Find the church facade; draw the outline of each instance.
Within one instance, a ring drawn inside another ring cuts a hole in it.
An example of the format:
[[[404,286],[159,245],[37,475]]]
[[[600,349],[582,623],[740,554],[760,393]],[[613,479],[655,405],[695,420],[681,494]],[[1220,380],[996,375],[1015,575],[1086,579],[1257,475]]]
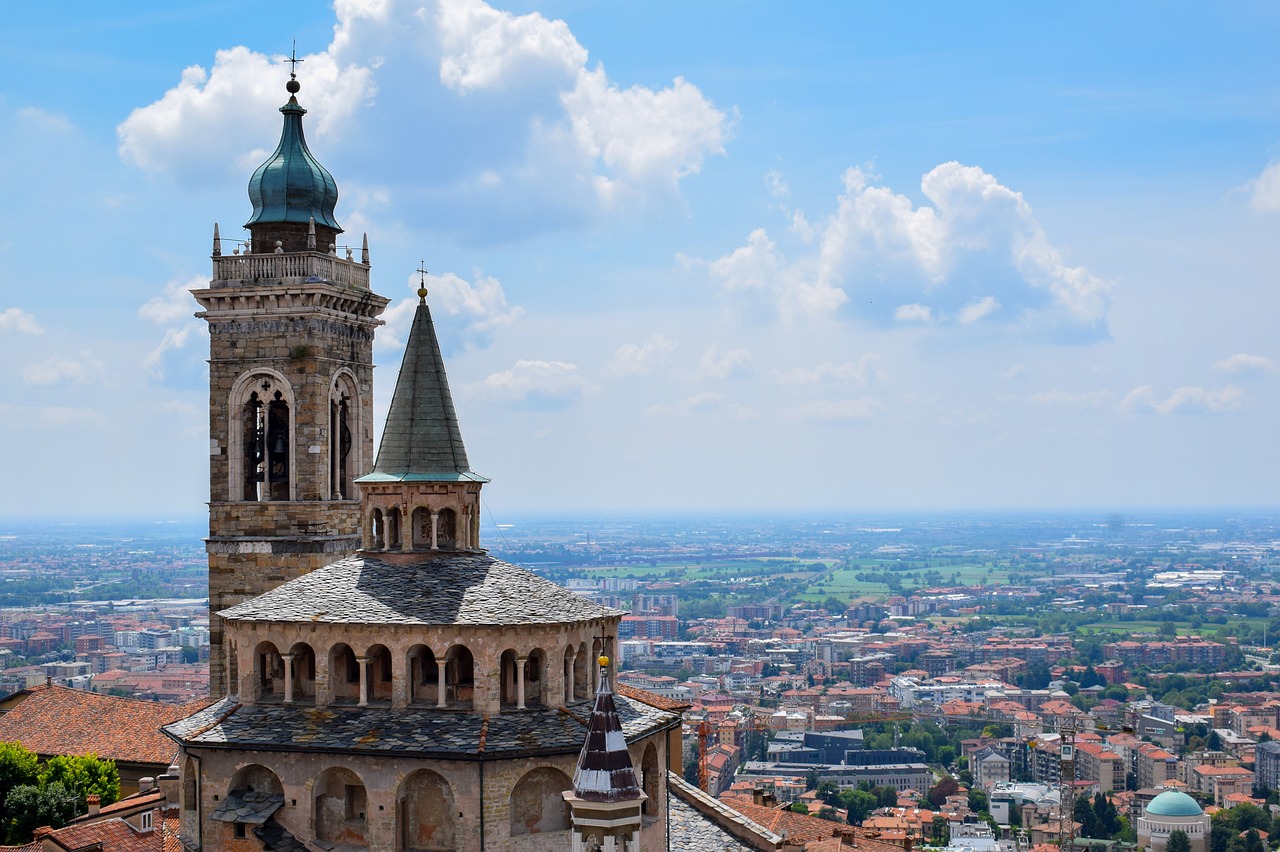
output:
[[[667,768],[678,764],[680,715],[638,695],[614,695],[610,661],[622,612],[580,598],[526,570],[493,558],[480,545],[480,492],[487,480],[470,469],[423,284],[381,444],[373,455],[371,339],[388,300],[372,292],[367,238],[359,251],[337,249],[336,184],[305,146],[296,80],[291,79],[279,147],[251,178],[250,242],[225,254],[215,225],[212,283],[194,293],[210,328],[210,595],[214,704],[164,729],[179,745],[181,840],[193,850],[465,850],[668,849]]]

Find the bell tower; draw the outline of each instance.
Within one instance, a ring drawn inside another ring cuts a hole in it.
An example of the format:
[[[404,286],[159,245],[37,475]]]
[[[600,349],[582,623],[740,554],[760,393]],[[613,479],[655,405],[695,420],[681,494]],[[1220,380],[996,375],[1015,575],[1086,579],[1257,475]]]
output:
[[[238,673],[228,670],[232,656],[224,645],[220,611],[351,553],[360,548],[360,504],[354,480],[373,462],[372,384],[374,331],[389,300],[371,291],[367,236],[356,260],[353,249],[337,247],[341,228],[333,216],[338,194],[334,178],[312,155],[305,142],[296,76],[291,73],[280,141],[274,153],[254,172],[247,189],[254,210],[246,225],[251,237],[226,254],[215,223],[210,285],[192,293],[203,309],[195,315],[208,321],[210,340],[210,527],[208,540],[211,653],[210,688],[213,697],[225,696]]]

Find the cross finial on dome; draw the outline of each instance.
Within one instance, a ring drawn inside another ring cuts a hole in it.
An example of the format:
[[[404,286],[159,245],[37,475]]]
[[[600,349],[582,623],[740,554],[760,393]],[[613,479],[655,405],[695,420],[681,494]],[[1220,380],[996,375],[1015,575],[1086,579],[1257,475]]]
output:
[[[420,299],[420,304],[425,304],[425,299],[428,293],[425,281],[428,271],[425,266],[425,259],[420,260],[420,267],[416,270],[420,275],[420,286],[417,293]]]
[[[296,79],[296,65],[306,60],[296,58],[296,39],[294,39],[290,57],[286,60],[291,66],[290,80],[286,85],[286,89],[294,96],[300,89],[300,85]]]

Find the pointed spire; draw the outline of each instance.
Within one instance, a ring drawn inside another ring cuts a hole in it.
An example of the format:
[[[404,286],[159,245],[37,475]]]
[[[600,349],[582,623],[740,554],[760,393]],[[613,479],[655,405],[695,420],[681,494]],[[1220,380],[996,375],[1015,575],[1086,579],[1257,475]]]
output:
[[[470,470],[448,383],[441,352],[428,305],[424,280],[396,386],[390,407],[373,471],[358,481],[427,481],[450,482],[464,481],[485,482],[489,481]]]
[[[362,246],[361,263],[367,266],[370,264],[369,249],[367,232],[363,234]]]
[[[309,218],[307,236],[307,241],[306,246],[308,251],[316,251],[316,225],[314,216]]]
[[[573,791],[577,798],[589,802],[611,802],[638,801],[644,797],[637,780],[610,686],[608,672],[609,658],[600,656],[600,679],[585,741],[579,756],[573,779]]]
[[[221,244],[219,230],[219,225],[215,221],[214,225],[213,242],[212,256],[216,257],[220,257],[222,253],[221,248]]]

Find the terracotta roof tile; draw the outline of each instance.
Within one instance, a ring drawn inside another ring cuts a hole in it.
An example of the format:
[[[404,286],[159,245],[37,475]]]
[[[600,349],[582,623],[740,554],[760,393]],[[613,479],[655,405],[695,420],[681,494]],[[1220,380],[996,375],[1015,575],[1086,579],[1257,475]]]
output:
[[[691,707],[689,703],[666,698],[645,690],[619,683],[616,689],[618,694],[649,705],[658,709],[676,712],[680,712]]]
[[[188,705],[168,704],[104,695],[57,686],[42,686],[29,689],[25,698],[0,717],[0,741],[16,741],[38,755],[81,755],[93,753],[104,759],[167,765],[177,752],[177,746],[160,731],[161,726],[190,715],[194,708],[209,703],[207,699]]]

